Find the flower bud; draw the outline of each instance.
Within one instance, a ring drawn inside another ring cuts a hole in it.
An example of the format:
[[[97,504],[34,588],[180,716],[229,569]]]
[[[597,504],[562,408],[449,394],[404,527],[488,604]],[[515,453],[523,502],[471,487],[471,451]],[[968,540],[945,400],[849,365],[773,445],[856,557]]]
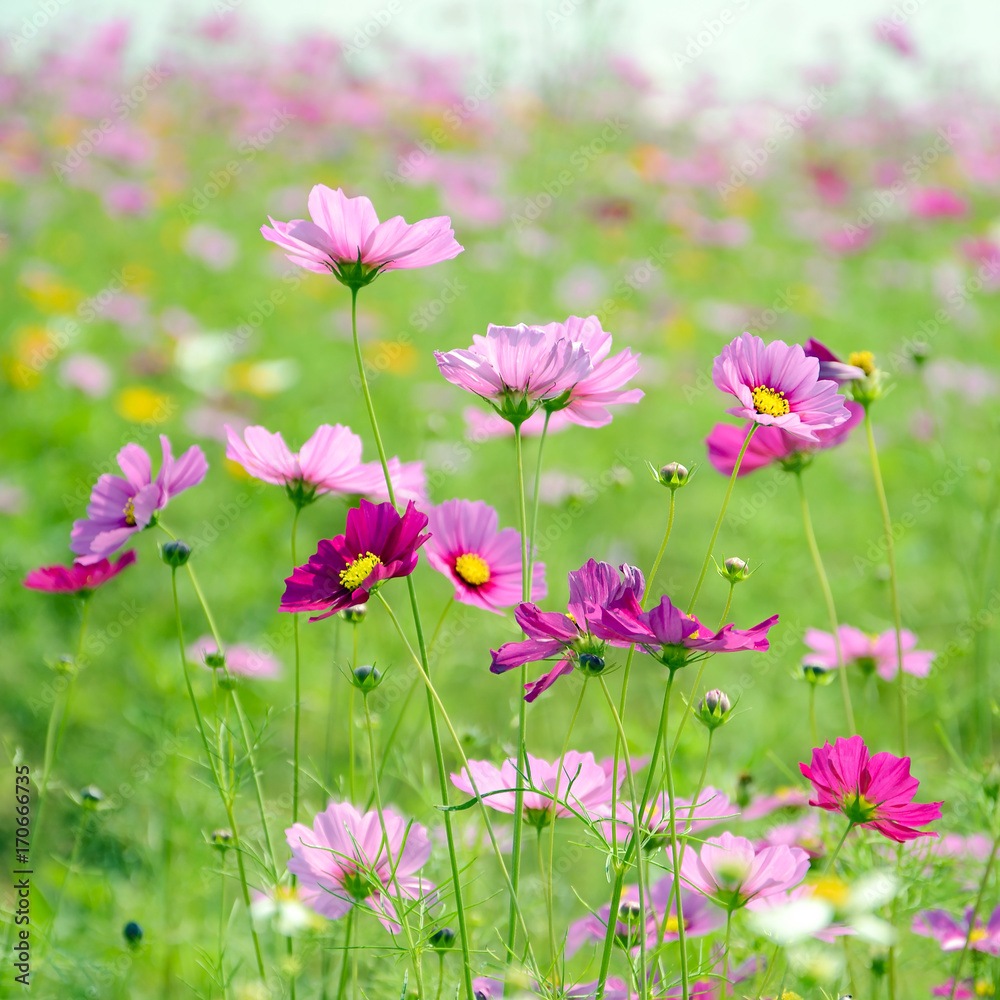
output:
[[[687,467],[677,462],[670,462],[662,467],[659,471],[657,478],[661,485],[674,490],[687,484],[690,478],[690,473]]]
[[[732,709],[732,705],[727,695],[719,689],[714,689],[705,693],[695,715],[710,731],[726,723],[729,719]]]
[[[140,924],[134,921],[129,921],[123,928],[123,936],[130,947],[135,948],[141,943],[143,936],[143,930]]]
[[[80,790],[80,796],[81,802],[84,808],[95,809],[104,798],[104,793],[95,785],[90,785]]]
[[[224,853],[233,846],[233,834],[231,830],[227,828],[220,828],[213,831],[211,838],[211,842],[213,847],[223,853]]]
[[[205,652],[204,659],[206,666],[215,669],[225,668],[226,664],[225,654],[218,651]]]
[[[602,656],[592,653],[581,653],[578,657],[578,664],[581,670],[588,676],[595,676],[603,672],[605,668],[605,660]]]
[[[345,609],[340,613],[344,621],[356,625],[364,621],[367,614],[367,602]]]
[[[1000,795],[1000,764],[997,760],[988,758],[984,763],[984,773],[982,781],[982,787],[985,794],[991,800],[996,801]]]
[[[162,545],[160,551],[161,557],[165,564],[175,569],[184,566],[189,560],[191,553],[190,547],[182,541],[178,540],[174,540],[166,542]]]
[[[618,915],[621,921],[629,925],[633,925],[637,923],[641,915],[641,909],[637,902],[624,902],[619,907]]]
[[[747,562],[737,557],[730,557],[725,560],[721,569],[717,565],[717,570],[722,577],[734,585],[747,579],[754,571],[750,570]]]
[[[804,663],[801,668],[804,679],[812,684],[823,686],[830,684],[834,676],[833,669],[819,664]]]
[[[443,927],[433,932],[429,938],[429,942],[434,949],[440,952],[449,950],[453,945],[456,938],[455,932],[451,928]]]
[[[745,770],[740,772],[737,778],[737,785],[736,800],[741,809],[746,807],[750,802],[752,794],[751,789],[754,782],[752,774]]]
[[[364,693],[368,692],[375,689],[381,681],[382,674],[376,667],[368,665],[363,665],[354,669],[352,673],[352,683]]]

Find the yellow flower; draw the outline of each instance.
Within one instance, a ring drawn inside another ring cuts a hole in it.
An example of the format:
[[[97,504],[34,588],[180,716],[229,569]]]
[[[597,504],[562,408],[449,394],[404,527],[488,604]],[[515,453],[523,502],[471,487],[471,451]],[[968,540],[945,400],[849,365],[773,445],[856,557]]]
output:
[[[177,405],[174,399],[169,395],[157,393],[143,385],[124,388],[117,396],[114,403],[116,412],[125,419],[135,423],[163,423],[175,412]]]

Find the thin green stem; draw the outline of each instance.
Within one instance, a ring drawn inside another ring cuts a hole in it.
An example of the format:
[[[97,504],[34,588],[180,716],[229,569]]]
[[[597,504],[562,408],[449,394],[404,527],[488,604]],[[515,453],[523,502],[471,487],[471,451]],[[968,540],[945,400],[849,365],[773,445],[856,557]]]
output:
[[[796,474],[804,527],[807,542],[821,588],[833,637],[837,660],[840,686],[849,733],[854,735],[857,731],[839,630],[839,623],[835,603],[829,581],[816,539],[801,471]]]
[[[644,608],[652,590],[657,572],[662,561],[672,529],[675,511],[676,489],[670,489],[668,520],[662,541],[648,578],[642,600],[642,605]]]
[[[954,1000],[963,965],[976,925],[976,921],[1000,844],[1000,833],[994,839],[992,847],[972,910],[968,917],[968,930],[956,963],[949,1000]]]
[[[466,1000],[474,1000],[473,993],[470,944],[454,833],[450,813],[445,811],[444,820],[459,929],[460,945],[463,957],[463,976]],[[396,497],[363,363],[357,327],[357,287],[351,287],[352,335],[358,374],[390,501],[395,507]],[[450,789],[437,722],[434,700],[428,686],[428,711],[443,806],[447,806],[450,798]],[[420,654],[418,665],[429,686],[429,668],[415,586],[411,574],[406,579],[411,608]]]
[[[54,943],[56,923],[58,919],[66,888],[70,878],[77,866],[85,834],[90,821],[90,809],[85,805],[78,825],[70,858],[65,875],[61,883],[53,906],[49,924],[46,943],[50,949]]]
[[[830,857],[824,870],[824,875],[830,874],[833,870],[834,864],[846,840],[854,826],[853,822],[849,820],[848,824],[835,849]]]
[[[730,587],[725,607],[722,615],[720,619],[720,623],[719,628],[722,629],[726,623],[732,603],[735,586],[735,582],[730,581]]]
[[[270,863],[272,877],[277,883],[278,875],[275,855],[272,845],[267,820],[259,769],[257,767],[248,725],[236,688],[232,687],[230,691],[240,726],[242,736],[247,752],[247,762],[251,772],[267,855]]]
[[[539,501],[543,454],[551,413],[546,409],[542,432],[540,436],[533,486],[532,513],[531,527],[527,542],[528,546],[527,576],[529,581],[533,581],[533,568],[539,509]],[[529,595],[526,599],[530,600],[530,589]]]
[[[355,781],[356,756],[355,743],[355,699],[356,687],[351,683],[348,701],[348,745],[349,767],[349,792],[352,803],[355,799],[356,786]],[[352,628],[353,632],[352,636],[353,642],[352,670],[356,670],[359,666],[358,653],[358,623],[353,623]],[[385,753],[388,754],[388,746]]]
[[[813,746],[818,746],[819,742],[815,703],[816,697],[816,683],[809,683],[809,712],[812,741]]]
[[[895,632],[898,663],[897,684],[901,755],[907,756],[907,707],[903,661],[902,624],[894,546],[893,528],[886,495],[869,410],[866,406],[865,411],[865,424],[873,475],[882,516],[886,542],[886,551],[890,574],[890,590]]]
[[[450,596],[439,618],[431,637],[428,647],[428,654],[432,653],[439,633],[449,612],[453,606],[455,602],[454,596]]]
[[[772,956],[771,961],[765,966],[765,973],[755,994],[754,1000],[761,1000],[762,994],[770,979],[776,965],[781,945],[776,944]]]
[[[299,620],[298,614],[292,614],[295,665],[294,672],[293,756],[293,789],[292,820],[293,824],[298,822],[300,776],[300,727],[301,705],[301,666]],[[297,566],[296,542],[297,528],[302,507],[296,503],[291,529],[290,547],[293,568]]]
[[[343,959],[341,968],[341,972],[337,991],[336,1000],[344,1000],[349,967],[350,947],[350,941],[355,907],[352,906],[347,915],[344,939]]]
[[[706,553],[700,573],[686,612],[688,615],[692,614],[713,553],[714,548],[739,471],[745,453],[758,424],[753,423],[748,431],[734,466],[723,501]]]
[[[694,704],[697,698],[697,694],[708,658],[703,658],[700,663],[685,710],[681,717],[673,743],[670,749],[671,758],[676,752],[688,718],[692,714],[689,707]]]

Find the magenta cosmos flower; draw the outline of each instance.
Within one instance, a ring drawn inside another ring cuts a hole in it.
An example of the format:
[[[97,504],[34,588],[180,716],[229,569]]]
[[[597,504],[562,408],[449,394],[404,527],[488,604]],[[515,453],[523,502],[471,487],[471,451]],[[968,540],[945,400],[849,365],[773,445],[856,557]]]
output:
[[[305,565],[296,568],[286,582],[286,589],[278,610],[286,612],[325,611],[309,620],[315,621],[328,617],[340,610],[365,603],[378,586],[388,579],[410,575],[418,562],[418,550],[429,537],[420,533],[429,520],[410,501],[401,517],[391,503],[374,504],[362,499],[359,507],[348,510],[345,534],[319,542],[317,551]]]
[[[541,828],[551,822],[553,813],[558,819],[580,813],[596,817],[609,808],[615,788],[619,788],[626,775],[624,762],[620,762],[616,779],[612,777],[613,762],[609,760],[598,763],[591,752],[568,751],[565,756],[557,794],[558,802],[552,807],[559,761],[549,762],[528,754],[525,772],[519,781],[516,759],[509,758],[499,767],[487,761],[469,761],[468,765],[477,790],[484,804],[497,811],[510,814],[515,812],[516,792],[519,782],[524,789],[523,805],[526,822]],[[452,784],[468,794],[476,794],[468,773],[464,767],[460,773],[451,775]]]
[[[627,389],[623,387],[640,371],[638,356],[626,349],[609,358],[613,335],[603,330],[597,315],[584,318],[571,316],[563,323],[554,322],[541,327],[553,344],[566,340],[582,343],[589,354],[593,370],[573,386],[566,401],[554,411],[565,415],[568,421],[589,427],[602,427],[613,420],[607,406],[639,402],[645,394],[639,388]]]
[[[311,828],[297,822],[284,832],[293,857],[287,863],[288,870],[299,879],[302,900],[323,916],[334,919],[344,916],[356,905],[363,904],[375,912],[388,931],[398,933],[401,929],[393,902],[397,884],[401,895],[412,901],[426,899],[435,886],[416,874],[428,860],[432,848],[426,829],[418,823],[408,822],[390,809],[382,810],[387,834],[384,839],[377,812],[373,810],[362,814],[347,802],[331,802],[326,810],[317,815]]]
[[[683,881],[729,910],[743,906],[752,900],[788,890],[799,884],[809,870],[809,855],[797,847],[775,846],[757,850],[749,839],[726,832],[717,837],[708,838],[698,854],[693,849],[686,852],[680,867]]]
[[[726,411],[731,414],[767,426],[774,426],[808,442],[816,442],[816,431],[838,426],[848,420],[850,415],[834,381],[819,380],[819,361],[807,357],[801,345],[775,341],[765,345],[761,338],[745,333],[724,348],[713,364],[712,378],[717,388],[736,397],[741,404]]]
[[[941,909],[923,911],[917,914],[913,921],[912,928],[913,933],[932,938],[937,941],[943,951],[952,951],[964,949],[967,937],[971,949],[1000,957],[1000,907],[996,908],[985,924],[982,919],[978,917],[970,935],[970,923],[973,911],[969,906],[961,920]]]
[[[866,673],[876,672],[884,680],[891,682],[898,672],[899,662],[896,633],[893,628],[878,635],[869,635],[850,625],[842,625],[837,629],[845,665],[857,665]],[[815,629],[808,629],[803,641],[812,651],[804,656],[802,662],[804,666],[818,667],[828,670],[837,668],[838,662],[834,634]],[[927,677],[936,655],[933,651],[916,649],[917,636],[908,630],[901,630],[901,642],[903,653],[903,671],[914,676]]]
[[[607,642],[595,635],[592,627],[599,619],[603,608],[616,606],[629,593],[638,601],[645,585],[642,573],[636,568],[623,563],[620,574],[609,564],[591,559],[578,570],[569,573],[568,613],[544,612],[532,603],[521,603],[515,611],[515,618],[527,636],[525,640],[507,643],[491,653],[491,672],[499,674],[528,663],[558,657],[556,665],[539,679],[527,685],[526,701],[533,701],[560,677],[578,667],[586,673],[599,674],[604,668]],[[631,641],[612,639],[611,645],[628,646]]]
[[[770,464],[777,462],[799,467],[809,461],[815,452],[835,447],[845,442],[854,428],[864,417],[864,407],[853,401],[844,402],[850,415],[846,421],[835,427],[816,431],[816,441],[808,442],[777,427],[759,427],[747,447],[738,473],[741,477]],[[740,426],[717,423],[706,439],[709,461],[716,470],[725,475],[731,475],[751,424]]]
[[[591,357],[583,343],[562,338],[553,340],[544,329],[520,324],[514,328],[489,324],[486,336],[474,335],[471,348],[434,353],[441,375],[448,381],[489,401],[501,416],[515,424],[523,423],[543,402],[561,397],[592,373]]]
[[[230,674],[259,679],[276,679],[281,671],[281,663],[276,658],[265,652],[242,644],[226,645],[224,656],[225,667]],[[210,658],[218,655],[218,646],[213,637],[205,634],[195,641],[187,650],[188,658],[193,661],[199,661],[212,669],[223,664],[209,662]]]
[[[284,486],[293,502],[303,505],[326,493],[362,494],[388,500],[383,470],[379,462],[363,463],[361,438],[344,425],[319,425],[297,454],[290,450],[279,433],[271,433],[259,425],[245,428],[242,439],[228,424],[225,428],[228,439],[226,454],[229,459],[241,465],[249,475],[264,482]],[[422,462],[402,464],[398,458],[390,458],[388,464],[396,495],[402,499],[422,501],[427,497]]]
[[[67,593],[87,595],[106,583],[136,561],[136,554],[132,549],[122,554],[114,564],[105,559],[89,564],[76,561],[69,567],[58,565],[43,567],[30,571],[24,581],[24,586],[28,588],[52,593]]]
[[[914,829],[941,818],[941,803],[916,804],[911,801],[920,783],[909,775],[910,757],[900,758],[886,752],[871,756],[861,736],[857,735],[848,739],[838,738],[834,747],[827,743],[821,748],[813,748],[811,766],[800,762],[801,773],[813,783],[814,795],[810,800],[811,805],[831,811],[841,811],[852,824],[876,829],[891,840],[901,842],[938,834]]]
[[[383,271],[424,267],[453,258],[464,250],[456,241],[450,219],[443,216],[428,219],[409,225],[400,215],[380,223],[371,201],[366,197],[347,198],[342,191],[318,184],[310,191],[308,208],[312,221],[296,220],[286,223],[269,218],[272,227],[261,226],[262,236],[289,252],[285,255],[294,263],[317,273],[332,273],[343,283],[356,288],[367,284]]]
[[[684,614],[664,595],[656,607],[644,613],[634,594],[624,596],[612,606],[603,608],[593,630],[596,635],[616,645],[635,644],[673,670],[687,663],[692,653],[710,653],[748,650],[763,651],[769,648],[768,632],[778,620],[778,615],[774,615],[749,629],[737,629],[730,623],[717,632],[703,626],[695,617]]]
[[[454,599],[499,614],[520,600],[522,592],[521,534],[513,528],[498,529],[497,511],[483,501],[452,499],[428,511],[430,537],[426,550],[429,563],[452,582],[455,588]],[[532,569],[532,597],[538,599],[546,597],[545,564],[536,562]]]
[[[153,524],[155,514],[167,506],[170,499],[202,481],[207,472],[208,464],[200,448],[194,445],[175,460],[168,438],[161,434],[162,464],[156,479],[152,477],[150,456],[139,445],[131,443],[122,448],[116,458],[125,478],[109,474],[100,475],[92,491],[86,517],[73,523],[70,549],[80,557],[75,561],[85,566],[99,562],[120,547],[134,534]]]

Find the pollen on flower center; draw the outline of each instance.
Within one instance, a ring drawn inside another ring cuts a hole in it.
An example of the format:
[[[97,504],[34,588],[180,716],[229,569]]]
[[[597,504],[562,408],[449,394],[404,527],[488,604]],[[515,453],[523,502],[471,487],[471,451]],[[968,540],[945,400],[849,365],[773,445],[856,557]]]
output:
[[[134,510],[134,497],[129,497],[124,507],[123,512],[126,524],[131,527],[136,526],[136,522]]]
[[[877,805],[859,793],[845,797],[842,806],[845,816],[854,823],[863,823],[871,821],[875,816]]]
[[[465,553],[456,558],[454,570],[468,584],[474,586],[480,586],[488,582],[491,577],[489,565],[480,555],[473,553]]]
[[[772,389],[764,385],[758,385],[752,389],[752,398],[756,412],[772,416],[781,416],[790,412],[790,406],[783,392]]]
[[[983,940],[987,937],[987,933],[985,929],[980,927],[977,927],[972,930],[969,936],[969,940],[970,944],[974,944]]]
[[[875,370],[874,355],[870,350],[852,352],[849,356],[848,363],[853,366],[861,368],[867,375],[871,375]]]
[[[353,591],[359,588],[365,581],[376,566],[382,564],[379,557],[369,551],[354,560],[340,572],[339,577],[341,583],[346,589]]]
[[[665,932],[673,934],[677,934],[679,930],[679,921],[676,915],[671,914],[665,921]]]

